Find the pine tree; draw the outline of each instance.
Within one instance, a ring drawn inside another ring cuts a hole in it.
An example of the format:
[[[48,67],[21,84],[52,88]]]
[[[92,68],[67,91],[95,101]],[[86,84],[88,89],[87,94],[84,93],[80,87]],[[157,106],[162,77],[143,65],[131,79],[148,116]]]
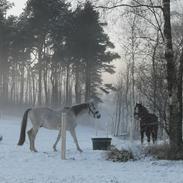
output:
[[[42,84],[44,69],[45,65],[48,65],[43,61],[47,60],[48,57],[46,53],[45,48],[47,48],[51,49],[52,44],[51,35],[53,31],[59,22],[57,21],[61,19],[63,20],[63,16],[67,10],[68,5],[63,1],[61,0],[38,0],[40,1],[34,0],[28,0],[26,8],[24,14],[24,19],[26,19],[27,23],[26,29],[29,30],[29,34],[32,39],[32,47],[36,53],[38,62],[36,67],[38,71],[38,104],[42,104]],[[45,94],[46,96],[46,91]]]
[[[72,48],[73,54],[76,60],[79,65],[83,65],[84,69],[85,91],[85,101],[89,100],[92,97],[97,97],[97,88],[101,85],[102,81],[101,76],[101,70],[108,71],[112,71],[113,67],[109,63],[114,59],[119,58],[119,55],[110,51],[107,51],[108,48],[114,48],[114,46],[109,40],[109,38],[106,33],[105,33],[99,18],[99,12],[96,11],[91,3],[92,2],[85,2],[84,7],[78,6],[74,14],[74,22],[75,22],[72,35]]]

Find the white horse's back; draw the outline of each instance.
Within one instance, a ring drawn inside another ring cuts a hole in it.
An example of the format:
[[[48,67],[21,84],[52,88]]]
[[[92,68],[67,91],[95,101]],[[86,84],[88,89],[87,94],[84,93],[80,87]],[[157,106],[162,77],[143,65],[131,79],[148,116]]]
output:
[[[40,127],[44,127],[48,129],[55,129],[55,130],[60,128],[61,120],[61,111],[56,111],[52,109],[48,108],[43,108],[44,107],[40,108],[32,108],[32,109],[29,113],[29,117],[33,126]]]

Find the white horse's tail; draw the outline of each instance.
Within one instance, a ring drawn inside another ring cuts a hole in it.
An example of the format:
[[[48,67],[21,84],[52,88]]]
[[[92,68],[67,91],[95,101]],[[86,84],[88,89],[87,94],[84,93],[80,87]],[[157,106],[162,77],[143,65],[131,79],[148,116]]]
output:
[[[30,107],[29,109],[27,109],[24,113],[21,125],[21,129],[20,134],[19,141],[17,145],[23,145],[25,141],[25,135],[26,137],[25,132],[26,132],[27,122],[28,114],[31,109]]]

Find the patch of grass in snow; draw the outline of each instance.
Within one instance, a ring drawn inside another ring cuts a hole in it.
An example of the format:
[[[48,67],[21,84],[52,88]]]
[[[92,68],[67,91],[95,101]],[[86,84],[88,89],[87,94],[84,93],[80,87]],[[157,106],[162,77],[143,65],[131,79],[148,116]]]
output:
[[[130,150],[121,149],[121,150],[118,149],[114,146],[110,147],[112,148],[107,152],[107,160],[112,160],[114,162],[126,162],[130,160],[134,160],[134,157],[132,151]]]
[[[164,143],[164,144],[155,145],[146,147],[144,150],[144,152],[146,155],[150,155],[157,159],[164,160],[183,160],[183,146],[181,146],[178,148],[171,149],[168,143]]]

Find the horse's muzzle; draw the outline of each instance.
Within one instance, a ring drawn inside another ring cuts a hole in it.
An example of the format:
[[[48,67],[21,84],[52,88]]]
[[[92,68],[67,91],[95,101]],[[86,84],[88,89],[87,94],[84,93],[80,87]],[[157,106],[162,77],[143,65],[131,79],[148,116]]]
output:
[[[101,114],[99,114],[96,116],[98,120],[99,119],[101,118]]]
[[[100,115],[99,111],[96,111],[94,114],[94,118],[98,118],[97,119],[101,118],[101,113]]]
[[[134,119],[138,120],[139,118],[138,113],[134,113]]]

